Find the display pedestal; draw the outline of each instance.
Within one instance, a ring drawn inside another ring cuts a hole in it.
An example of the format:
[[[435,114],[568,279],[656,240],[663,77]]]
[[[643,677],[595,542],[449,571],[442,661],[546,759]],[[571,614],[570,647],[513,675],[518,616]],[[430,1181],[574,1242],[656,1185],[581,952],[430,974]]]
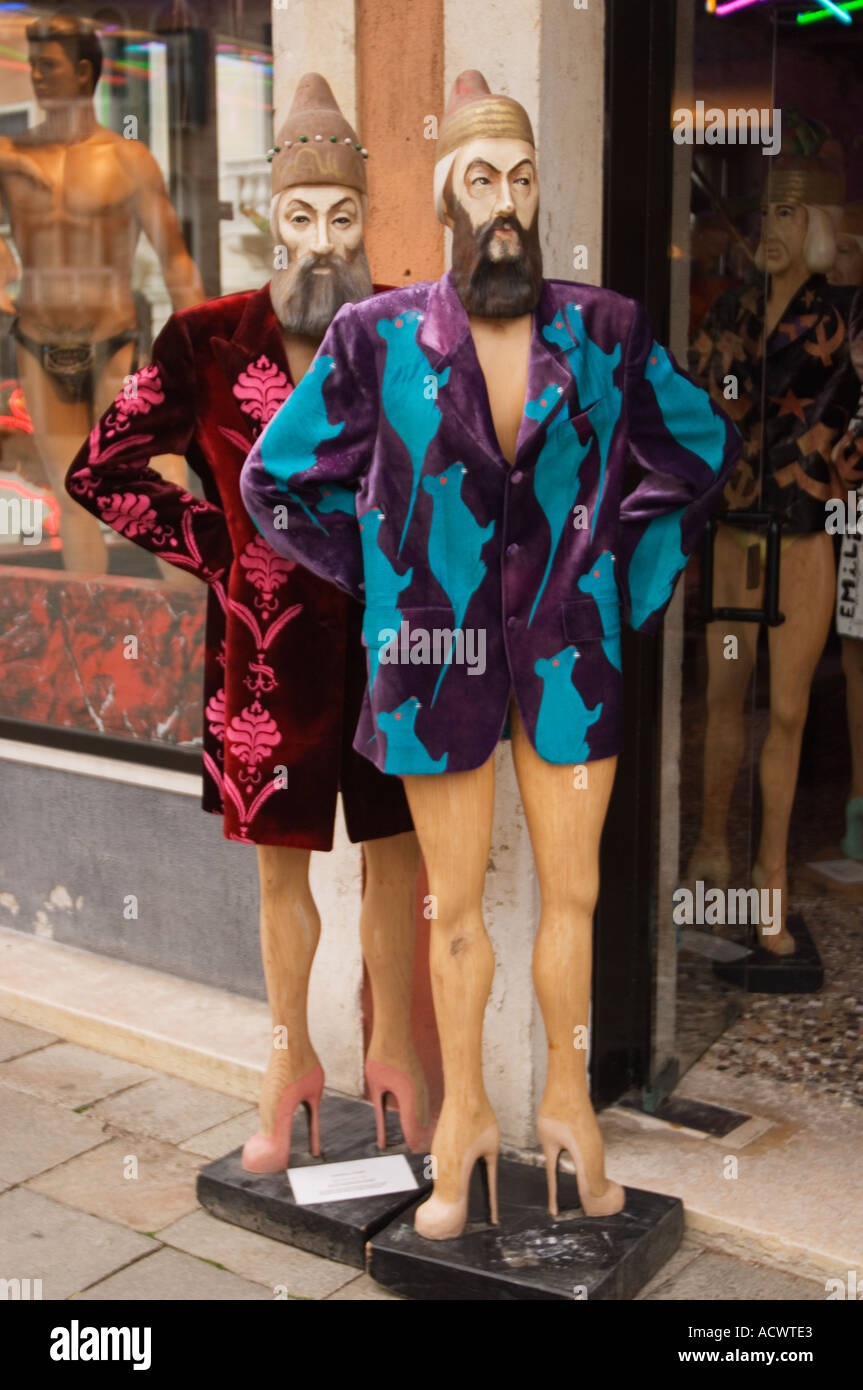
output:
[[[398,1112],[387,1112],[387,1154],[404,1153],[420,1186],[409,1191],[313,1205],[297,1205],[285,1172],[261,1176],[243,1171],[240,1148],[202,1169],[198,1176],[197,1193],[199,1204],[217,1218],[361,1270],[365,1265],[365,1243],[417,1199],[430,1193],[431,1183],[424,1178],[425,1156],[412,1154],[402,1143]],[[316,1160],[307,1153],[307,1125],[303,1106],[295,1112],[290,1168],[381,1156],[375,1141],[374,1107],[362,1100],[325,1095],[321,1104],[321,1133],[325,1157]]]
[[[811,860],[796,866],[792,875],[792,891],[812,893],[813,889],[820,894],[826,894],[831,897],[845,900],[863,907],[863,881],[857,882],[850,879],[850,875],[863,871],[863,866],[855,860],[847,860],[837,845],[828,847],[814,855]],[[844,881],[827,872],[820,872],[818,865],[819,860],[829,864],[845,865],[849,871],[849,880]],[[849,930],[859,929],[859,919],[850,918],[848,924]]]
[[[750,993],[773,993],[778,994],[815,992],[822,987],[824,976],[823,965],[817,948],[803,919],[799,915],[789,914],[786,926],[796,942],[796,950],[792,956],[777,956],[759,945],[739,960],[714,963],[713,970],[717,977]]]
[[[404,1212],[369,1242],[368,1272],[381,1286],[415,1300],[535,1301],[630,1300],[659,1271],[679,1246],[685,1226],[681,1199],[628,1187],[624,1210],[611,1218],[588,1218],[580,1211],[575,1177],[559,1170],[560,1217],[552,1218],[547,1211],[545,1168],[501,1159],[499,1163],[500,1224],[494,1228],[487,1223],[479,1163],[472,1174],[467,1227],[458,1239],[434,1242],[418,1236],[413,1227],[413,1210]]]

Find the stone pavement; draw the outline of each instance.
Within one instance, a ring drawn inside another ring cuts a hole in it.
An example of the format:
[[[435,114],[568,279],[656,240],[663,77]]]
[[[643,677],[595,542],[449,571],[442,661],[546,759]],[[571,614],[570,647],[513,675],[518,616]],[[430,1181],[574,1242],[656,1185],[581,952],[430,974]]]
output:
[[[0,1019],[0,1279],[41,1279],[43,1299],[200,1300],[271,1299],[374,1300],[395,1298],[363,1273],[219,1221],[197,1207],[195,1175],[203,1164],[237,1147],[256,1127],[256,1111],[246,1102],[66,1041],[48,1032]],[[688,1233],[677,1253],[638,1298],[657,1300],[824,1300],[825,1284],[712,1248],[707,1237]]]

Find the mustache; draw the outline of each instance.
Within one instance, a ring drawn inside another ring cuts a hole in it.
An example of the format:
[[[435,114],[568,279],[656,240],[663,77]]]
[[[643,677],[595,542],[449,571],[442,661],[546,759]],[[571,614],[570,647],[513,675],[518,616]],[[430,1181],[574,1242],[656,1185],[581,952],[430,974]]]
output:
[[[490,246],[492,238],[497,231],[510,231],[516,234],[522,255],[525,250],[524,230],[515,215],[507,217],[497,216],[476,231],[475,236],[476,249],[480,256],[485,256]]]

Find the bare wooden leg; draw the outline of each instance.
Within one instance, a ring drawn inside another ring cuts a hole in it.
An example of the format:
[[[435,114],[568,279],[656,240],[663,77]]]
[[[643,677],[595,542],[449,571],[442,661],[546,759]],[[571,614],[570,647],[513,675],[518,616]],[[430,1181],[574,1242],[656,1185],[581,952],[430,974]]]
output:
[[[443,1104],[431,1149],[436,1161],[435,1196],[452,1203],[459,1195],[463,1156],[482,1132],[495,1122],[482,1075],[482,1024],[494,971],[494,955],[482,918],[482,895],[491,839],[494,787],[493,761],[489,759],[481,768],[468,772],[407,776],[403,780],[425,862],[436,916],[432,918],[430,953],[432,989],[441,1048],[445,1088]]]
[[[787,840],[798,775],[801,745],[812,680],[831,626],[835,599],[835,567],[831,538],[824,532],[799,536],[781,557],[780,607],[786,618],[785,623],[769,631],[770,670],[770,723],[761,758],[762,828],[753,879],[758,887],[782,892],[782,932],[761,936],[762,945],[778,954],[788,954],[794,943],[784,924],[787,907]]]
[[[617,765],[616,757],[587,763],[588,786],[574,786],[573,767],[545,763],[532,748],[514,704],[511,709],[512,751],[541,888],[541,918],[534,951],[533,977],[547,1033],[548,1071],[540,1114],[569,1126],[580,1148],[590,1188],[599,1195],[606,1186],[602,1138],[589,1095],[586,1065],[591,986],[593,915],[599,888],[599,844]]]
[[[364,843],[366,877],[360,924],[362,950],[371,986],[374,1021],[366,1059],[387,1064],[407,1073],[413,1081],[418,1123],[422,1125],[428,1122],[428,1098],[426,1078],[413,1042],[411,1010],[414,945],[414,898],[419,859],[418,841],[413,831]]]
[[[262,959],[273,1028],[271,1049],[260,1097],[261,1130],[266,1136],[273,1133],[279,1096],[285,1087],[299,1079],[319,1063],[308,1032],[307,1005],[309,978],[321,930],[319,914],[311,894],[308,878],[310,851],[274,846],[258,846],[260,893],[260,930]]]

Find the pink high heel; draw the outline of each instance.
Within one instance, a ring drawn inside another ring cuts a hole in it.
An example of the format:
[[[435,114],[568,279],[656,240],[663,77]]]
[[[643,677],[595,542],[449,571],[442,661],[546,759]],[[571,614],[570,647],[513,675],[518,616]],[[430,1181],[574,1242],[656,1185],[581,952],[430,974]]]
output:
[[[489,1211],[489,1224],[498,1225],[497,1176],[497,1165],[500,1143],[498,1125],[494,1123],[482,1132],[463,1157],[458,1198],[451,1202],[434,1194],[417,1208],[414,1219],[414,1227],[418,1234],[427,1239],[436,1240],[454,1239],[461,1235],[466,1224],[470,1178],[474,1165],[480,1157],[485,1161],[485,1190]]]
[[[374,1061],[365,1061],[365,1075],[375,1112],[377,1147],[384,1150],[387,1145],[384,1099],[386,1093],[392,1094],[397,1102],[402,1133],[406,1144],[412,1152],[426,1152],[434,1132],[434,1124],[419,1125],[416,1116],[416,1097],[414,1081],[406,1072],[385,1063]]]
[[[625,1202],[625,1190],[616,1182],[607,1179],[604,1192],[598,1195],[593,1193],[589,1185],[579,1147],[569,1126],[550,1118],[538,1116],[537,1127],[545,1158],[548,1188],[549,1211],[552,1216],[558,1216],[557,1187],[557,1165],[560,1152],[567,1150],[575,1166],[580,1202],[586,1216],[610,1216],[622,1210]]]
[[[323,1068],[319,1064],[301,1078],[284,1088],[279,1098],[273,1134],[256,1133],[243,1145],[242,1166],[245,1171],[261,1174],[278,1172],[287,1169],[289,1163],[293,1115],[299,1103],[306,1106],[309,1123],[309,1148],[312,1155],[318,1157],[321,1153],[319,1111],[324,1082]]]

